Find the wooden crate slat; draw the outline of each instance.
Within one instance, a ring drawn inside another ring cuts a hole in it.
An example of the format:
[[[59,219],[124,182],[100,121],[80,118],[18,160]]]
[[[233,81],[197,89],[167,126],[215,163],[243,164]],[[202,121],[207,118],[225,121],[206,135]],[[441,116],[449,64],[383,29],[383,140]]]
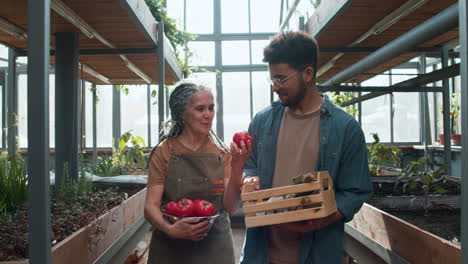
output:
[[[248,228],[253,227],[278,224],[289,222],[292,222],[306,220],[313,218],[319,218],[327,216],[327,212],[322,206],[317,208],[305,209],[280,213],[271,214],[267,215],[246,217],[245,219],[245,223]]]
[[[275,196],[280,196],[297,193],[320,190],[322,188],[319,182],[314,182],[312,183],[298,184],[296,185],[280,187],[252,192],[242,194],[241,197],[242,201],[253,200],[267,199]]]
[[[283,200],[267,202],[269,201],[247,204],[243,206],[244,213],[260,212],[272,210],[301,206],[302,205],[314,203],[318,203],[323,201],[323,195],[319,193],[320,194],[315,194],[301,197],[291,198]],[[304,204],[305,199],[308,201]]]
[[[281,187],[264,190],[255,191],[253,185],[247,184],[242,187],[242,193],[241,198],[244,205],[245,223],[248,228],[253,227],[277,224],[320,218],[328,216],[337,211],[332,179],[327,171],[317,172],[317,177],[315,182]],[[312,208],[298,209],[281,213],[279,212],[271,212],[272,210],[296,207],[302,205],[302,200],[308,198],[310,203],[316,207]],[[277,201],[263,201],[272,197],[290,194],[299,194],[313,191],[313,194],[302,197],[295,197]],[[266,210],[269,213],[264,215],[257,215],[258,212],[265,212]]]

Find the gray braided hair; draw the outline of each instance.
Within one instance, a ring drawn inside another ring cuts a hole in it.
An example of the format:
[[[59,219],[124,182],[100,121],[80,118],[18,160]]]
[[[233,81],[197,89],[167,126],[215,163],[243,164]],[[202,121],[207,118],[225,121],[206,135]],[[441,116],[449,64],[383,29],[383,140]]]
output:
[[[206,86],[201,84],[197,84],[193,82],[185,81],[180,81],[176,86],[172,92],[169,99],[169,105],[171,117],[168,121],[164,122],[161,132],[162,136],[159,141],[155,148],[163,141],[170,138],[174,138],[180,135],[184,128],[184,123],[183,116],[187,105],[195,94],[201,91],[206,91],[211,93],[211,89]],[[212,129],[208,135],[213,143],[219,147],[227,151],[227,149],[214,132]]]

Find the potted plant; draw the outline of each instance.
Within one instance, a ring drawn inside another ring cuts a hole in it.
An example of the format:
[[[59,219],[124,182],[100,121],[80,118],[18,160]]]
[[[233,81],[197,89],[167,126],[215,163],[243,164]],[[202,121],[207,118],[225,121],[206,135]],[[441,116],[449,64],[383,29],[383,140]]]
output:
[[[459,120],[461,107],[459,102],[460,98],[460,93],[455,93],[452,95],[450,108],[451,124],[451,138],[453,142],[453,144],[458,146],[461,145],[461,136],[459,128]]]
[[[383,164],[389,163],[394,166],[398,167],[400,163],[400,156],[401,150],[393,146],[387,146],[381,143],[377,133],[373,133],[374,142],[368,147],[368,161],[370,169],[371,175],[378,176],[382,176],[388,174],[383,172]]]
[[[460,94],[459,92],[457,93],[453,93],[451,98],[450,105],[450,126],[451,138],[453,142],[453,145],[461,145],[461,135],[459,132],[459,123],[460,111],[461,109],[459,99],[460,101]],[[438,141],[440,144],[444,144],[444,133],[440,133],[438,136]],[[443,120],[442,118],[438,121],[440,121],[440,125],[438,126],[442,128],[443,131]],[[441,104],[440,109],[440,113],[444,114],[443,113],[443,108]]]
[[[115,166],[120,167],[123,174],[146,174],[146,164],[147,162],[145,154],[143,150],[146,144],[143,138],[139,136],[133,136],[131,131],[127,131],[120,137],[119,142],[119,149],[113,149],[112,159],[112,163]],[[127,145],[131,142],[131,146]]]

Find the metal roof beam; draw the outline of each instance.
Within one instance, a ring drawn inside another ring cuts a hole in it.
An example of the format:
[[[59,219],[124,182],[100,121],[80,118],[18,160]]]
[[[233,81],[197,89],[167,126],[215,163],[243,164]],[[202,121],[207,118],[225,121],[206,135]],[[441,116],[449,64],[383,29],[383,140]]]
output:
[[[448,78],[454,77],[460,74],[460,64],[456,64],[451,66],[432,72],[428,74],[420,75],[419,76],[396,84],[390,87],[399,87],[404,88],[412,86],[421,86]],[[380,96],[386,94],[393,92],[391,91],[387,91],[383,92],[373,92],[345,102],[341,106],[343,107],[351,105]],[[406,92],[410,92],[407,89]]]
[[[336,85],[347,81],[363,72],[365,72],[407,51],[412,49],[418,45],[436,37],[458,26],[458,4],[453,4],[453,5],[427,21],[411,30],[363,59],[337,74],[322,84],[325,85]]]

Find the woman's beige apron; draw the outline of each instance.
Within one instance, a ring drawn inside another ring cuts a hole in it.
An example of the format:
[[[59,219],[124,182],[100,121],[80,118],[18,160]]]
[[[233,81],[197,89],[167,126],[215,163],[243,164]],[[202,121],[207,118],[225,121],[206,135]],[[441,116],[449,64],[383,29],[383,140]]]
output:
[[[176,154],[171,147],[171,155],[162,203],[165,204],[169,201],[176,201],[182,198],[197,199],[204,199],[209,201],[215,205],[217,209],[223,208],[223,194],[224,188],[223,161],[222,154],[206,153]],[[207,236],[202,240],[197,242],[181,239],[173,239],[158,230],[153,231],[150,247],[149,254],[148,264],[197,264],[195,263],[227,264],[235,262],[230,221],[226,211],[221,216],[216,219]]]

